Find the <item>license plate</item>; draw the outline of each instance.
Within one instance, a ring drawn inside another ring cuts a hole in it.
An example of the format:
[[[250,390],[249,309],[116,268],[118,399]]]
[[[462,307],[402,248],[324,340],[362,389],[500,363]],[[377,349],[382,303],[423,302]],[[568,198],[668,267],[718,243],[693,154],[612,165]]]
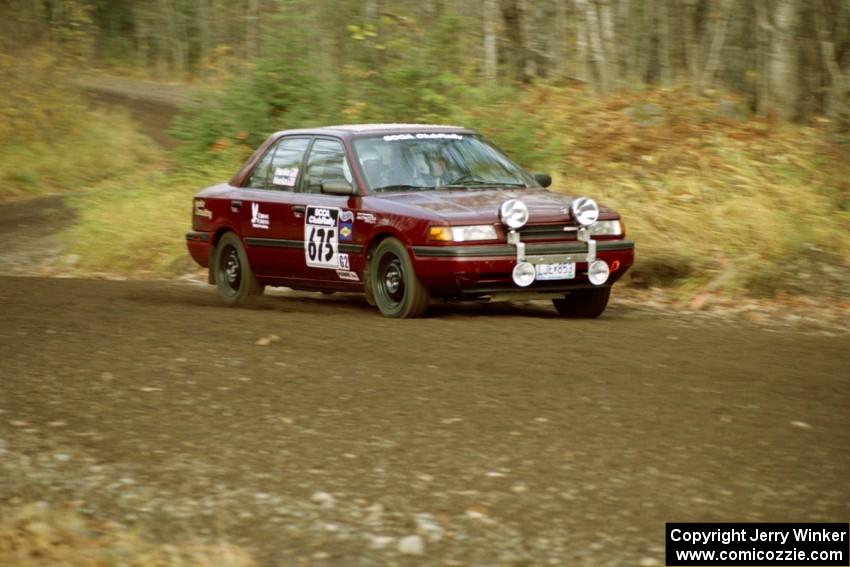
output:
[[[575,279],[575,267],[577,265],[573,262],[567,262],[565,263],[541,264],[536,264],[536,279],[541,281],[552,280]]]

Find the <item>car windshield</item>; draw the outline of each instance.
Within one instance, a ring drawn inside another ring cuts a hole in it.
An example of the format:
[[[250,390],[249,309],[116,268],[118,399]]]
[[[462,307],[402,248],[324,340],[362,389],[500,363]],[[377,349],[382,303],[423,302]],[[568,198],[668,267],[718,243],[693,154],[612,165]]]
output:
[[[477,137],[467,134],[422,132],[393,134],[355,139],[354,144],[360,164],[370,191],[378,192],[417,191],[445,189],[495,188],[511,188],[537,186],[535,180],[498,150]]]

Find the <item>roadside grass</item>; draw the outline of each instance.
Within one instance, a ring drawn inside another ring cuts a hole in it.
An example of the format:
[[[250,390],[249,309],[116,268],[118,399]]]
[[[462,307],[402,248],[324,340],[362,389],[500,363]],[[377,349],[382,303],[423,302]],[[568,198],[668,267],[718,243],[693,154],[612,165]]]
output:
[[[224,543],[209,544],[200,542],[172,545],[154,543],[142,534],[116,524],[86,518],[72,509],[59,509],[36,505],[29,505],[0,511],[0,565],[20,567],[96,567],[110,565],[120,565],[128,567],[258,567],[256,561],[243,549]]]
[[[79,275],[118,275],[138,277],[173,277],[190,272],[197,267],[188,255],[185,243],[185,233],[191,229],[191,215],[192,197],[200,188],[229,178],[236,164],[202,171],[158,171],[136,174],[125,180],[112,180],[102,183],[94,190],[71,197],[70,204],[77,213],[77,222],[65,230],[66,254],[75,257],[75,272]]]
[[[71,83],[73,72],[64,68],[46,51],[36,49],[26,54],[0,54],[0,77],[5,93],[0,102],[0,201],[80,191],[106,179],[125,177],[140,168],[156,167],[163,159],[163,154],[138,129],[127,113],[92,109],[86,105],[81,94]]]
[[[125,113],[84,110],[85,126],[76,131],[58,135],[53,139],[41,140],[25,145],[8,145],[0,150],[0,202],[24,198],[80,192],[109,179],[119,181],[133,175],[139,169],[157,169],[164,158],[160,150],[154,147],[149,139],[138,133],[132,120]]]
[[[558,161],[548,164],[556,173],[555,187],[567,193],[591,195],[623,214],[628,235],[637,242],[637,261],[626,282],[634,287],[671,287],[686,295],[708,293],[729,296],[774,297],[789,293],[828,297],[847,297],[850,289],[850,147],[831,141],[827,123],[799,126],[752,117],[733,100],[718,95],[697,97],[684,88],[626,93],[595,103],[575,94],[549,106],[550,123],[563,130]],[[564,109],[565,99],[573,103]]]
[[[639,180],[632,175],[612,174],[605,181],[578,179],[571,184],[574,192],[595,195],[621,212],[626,221],[627,231],[638,245],[638,260],[629,282],[638,287],[673,286],[688,294],[703,292],[764,297],[785,293],[800,293],[825,296],[846,296],[850,291],[847,271],[850,264],[850,214],[837,203],[827,172],[805,165],[783,166],[746,158],[732,147],[724,148],[717,153],[729,155],[724,166],[701,172],[674,171]],[[804,155],[801,147],[791,158],[816,163],[818,156]]]

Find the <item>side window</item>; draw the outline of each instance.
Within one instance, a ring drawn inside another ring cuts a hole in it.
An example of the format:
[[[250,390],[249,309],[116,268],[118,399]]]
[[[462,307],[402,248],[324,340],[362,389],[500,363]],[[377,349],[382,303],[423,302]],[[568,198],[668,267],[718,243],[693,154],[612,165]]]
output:
[[[259,162],[249,177],[248,186],[252,188],[291,190],[295,185],[303,157],[309,142],[309,138],[285,138],[269,149]]]
[[[272,146],[266,153],[257,164],[249,178],[247,186],[253,188],[267,188],[268,176],[271,163],[276,147]]]
[[[352,184],[352,177],[346,157],[343,145],[339,141],[318,139],[312,147],[306,168],[303,186],[305,192],[320,193],[322,183],[330,181],[338,181]]]
[[[288,191],[295,187],[304,154],[309,143],[309,138],[288,138],[281,141],[278,145],[273,157],[270,169],[270,188]]]

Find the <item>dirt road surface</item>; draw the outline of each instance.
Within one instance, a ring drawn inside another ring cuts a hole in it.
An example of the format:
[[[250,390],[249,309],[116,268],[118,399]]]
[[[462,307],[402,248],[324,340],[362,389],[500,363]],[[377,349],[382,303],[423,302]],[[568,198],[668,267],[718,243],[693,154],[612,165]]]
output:
[[[254,308],[221,307],[211,288],[189,284],[1,277],[0,286],[0,503],[76,501],[84,512],[145,528],[166,542],[204,536],[244,545],[267,565],[663,565],[664,521],[847,521],[850,517],[850,357],[848,335],[659,314],[616,304],[598,321],[562,321],[542,305],[439,306],[431,318],[408,321],[384,320],[355,296],[288,293],[266,296]]]

